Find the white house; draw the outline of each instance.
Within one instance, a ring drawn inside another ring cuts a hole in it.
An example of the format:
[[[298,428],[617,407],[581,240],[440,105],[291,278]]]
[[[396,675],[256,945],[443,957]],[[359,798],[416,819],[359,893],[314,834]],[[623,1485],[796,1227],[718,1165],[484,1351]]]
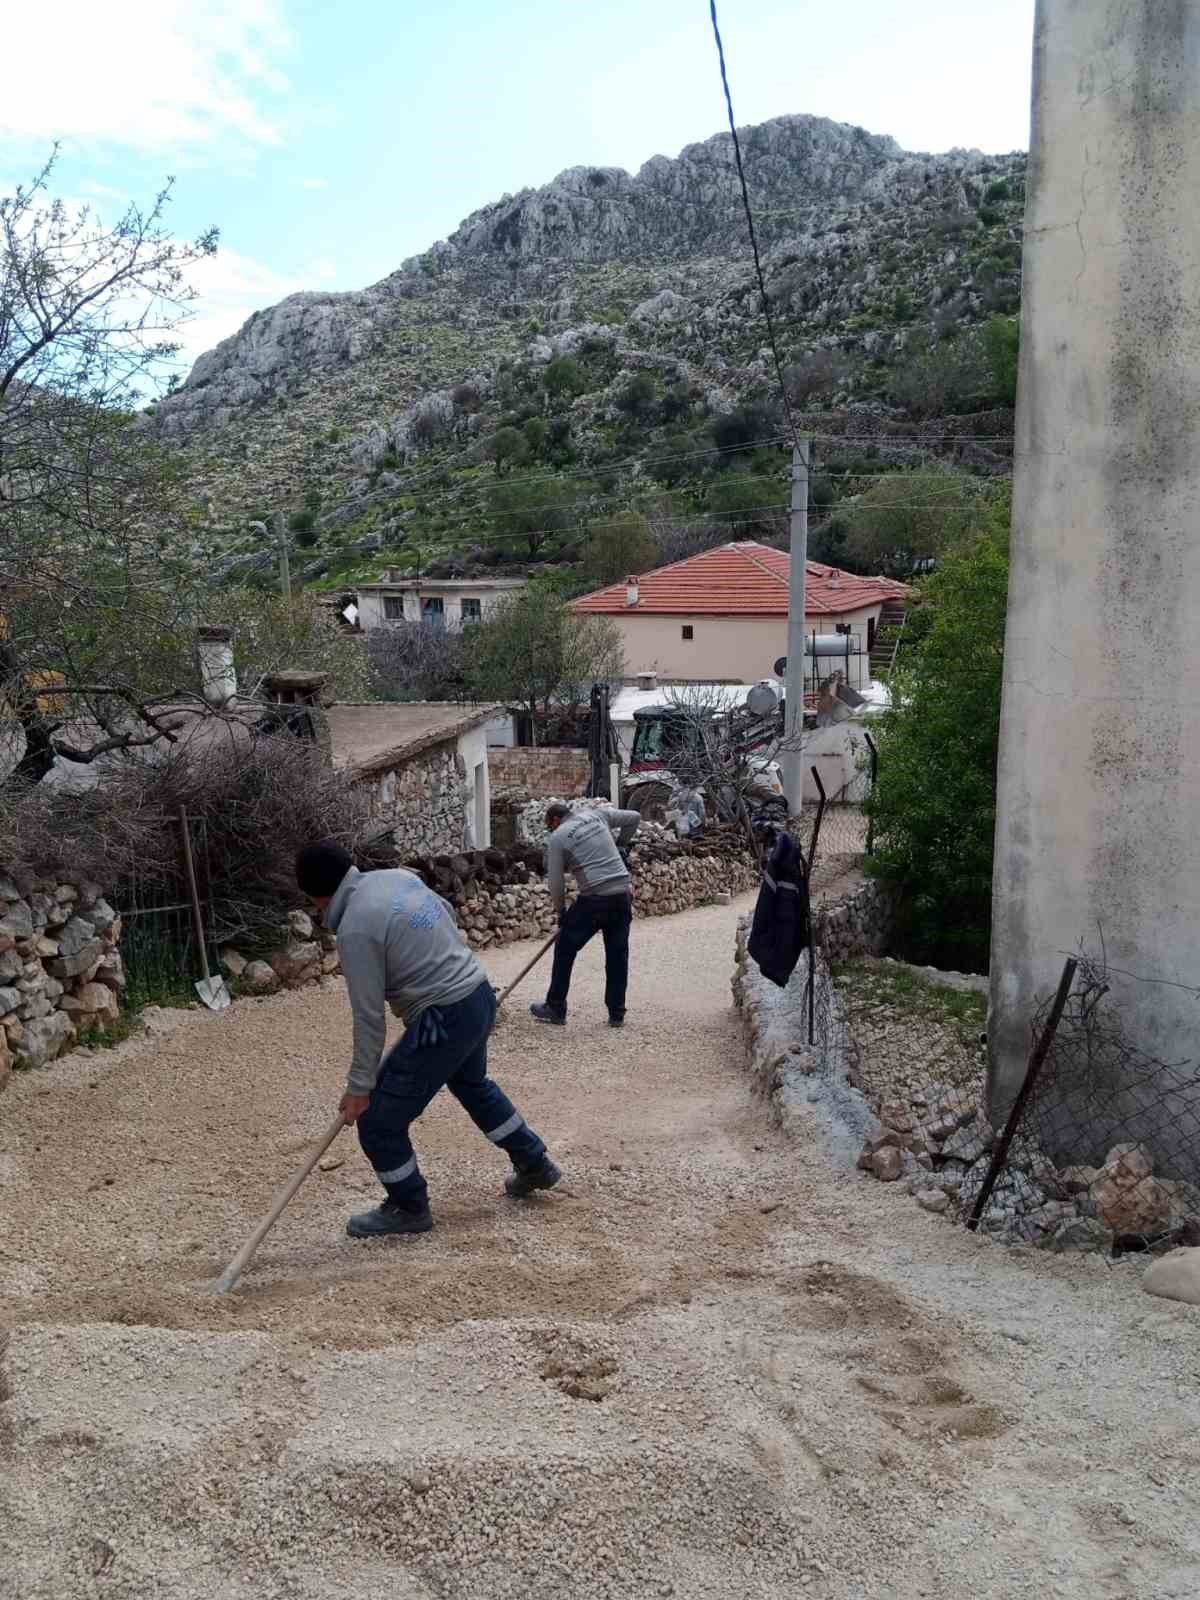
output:
[[[425,622],[434,626],[456,628],[485,619],[505,596],[519,592],[527,586],[528,579],[491,577],[452,579],[433,579],[401,576],[390,574],[378,583],[361,585],[356,592],[360,626],[366,631],[403,622]]]

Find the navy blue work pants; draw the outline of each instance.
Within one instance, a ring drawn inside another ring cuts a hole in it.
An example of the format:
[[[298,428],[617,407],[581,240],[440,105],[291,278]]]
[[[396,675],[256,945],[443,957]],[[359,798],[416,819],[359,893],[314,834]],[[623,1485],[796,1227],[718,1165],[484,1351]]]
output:
[[[496,1013],[496,996],[486,980],[463,1001],[437,1008],[436,1031],[419,1017],[385,1056],[368,1107],[356,1124],[361,1147],[391,1199],[409,1208],[425,1203],[428,1188],[417,1164],[409,1130],[443,1086],[450,1091],[489,1140],[505,1151],[519,1171],[538,1167],[547,1149],[497,1084],[487,1076],[487,1043]],[[439,1036],[435,1043],[418,1043],[418,1036],[427,1040],[434,1030]]]

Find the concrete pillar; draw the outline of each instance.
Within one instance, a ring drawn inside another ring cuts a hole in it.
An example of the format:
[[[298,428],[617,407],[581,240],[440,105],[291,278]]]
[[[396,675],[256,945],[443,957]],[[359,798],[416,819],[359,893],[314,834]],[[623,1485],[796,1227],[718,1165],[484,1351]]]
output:
[[[992,1109],[1004,1109],[1022,1078],[1034,1009],[1054,988],[1066,952],[1105,945],[1128,1042],[1174,1062],[1200,1057],[1200,1001],[1174,984],[1200,986],[1200,0],[1038,0],[1029,180],[1012,561],[998,791],[990,1040]],[[1157,980],[1135,984],[1114,969]]]

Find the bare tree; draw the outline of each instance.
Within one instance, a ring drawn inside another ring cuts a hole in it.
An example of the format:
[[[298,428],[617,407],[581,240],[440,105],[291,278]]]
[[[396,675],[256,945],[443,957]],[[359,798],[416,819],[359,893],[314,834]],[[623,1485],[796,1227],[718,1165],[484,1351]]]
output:
[[[465,699],[467,695],[466,652],[469,642],[466,630],[435,627],[420,621],[401,623],[371,630],[366,641],[371,689],[381,700],[394,702]]]
[[[0,768],[18,781],[37,781],[63,752],[82,762],[169,736],[162,710],[180,699],[178,632],[167,623],[199,608],[199,574],[189,552],[193,534],[180,514],[175,472],[137,421],[135,410],[178,345],[172,339],[194,297],[186,269],[216,250],[215,231],[182,245],[165,228],[169,183],[146,211],[132,205],[114,225],[105,225],[90,208],[73,209],[48,195],[54,157],[31,182],[0,201]]]
[[[682,788],[698,791],[705,799],[708,814],[722,820],[746,822],[752,813],[768,809],[787,815],[776,767],[779,754],[787,747],[782,723],[777,713],[757,715],[747,709],[740,695],[725,686],[689,683],[668,687],[664,694],[665,718],[661,746],[665,767]]]

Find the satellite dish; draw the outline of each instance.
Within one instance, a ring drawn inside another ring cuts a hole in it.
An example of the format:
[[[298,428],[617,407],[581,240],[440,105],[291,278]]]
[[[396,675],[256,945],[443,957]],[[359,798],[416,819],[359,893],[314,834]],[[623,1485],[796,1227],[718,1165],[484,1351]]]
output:
[[[359,619],[359,610],[355,604],[351,603],[342,609],[341,614],[346,621],[352,626],[356,625]]]
[[[774,672],[776,677],[781,679],[786,675],[787,663],[787,657],[784,656],[777,659],[774,665]]]
[[[776,711],[779,705],[779,700],[774,690],[767,683],[757,683],[748,693],[746,703],[749,710],[754,716],[767,716]]]

